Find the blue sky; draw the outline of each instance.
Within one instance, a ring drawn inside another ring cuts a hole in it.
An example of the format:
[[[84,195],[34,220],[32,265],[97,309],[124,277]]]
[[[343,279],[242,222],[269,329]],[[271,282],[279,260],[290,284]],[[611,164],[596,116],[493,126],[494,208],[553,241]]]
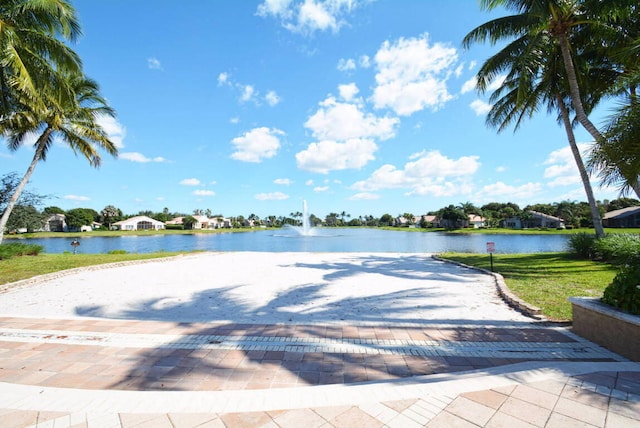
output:
[[[485,126],[488,96],[478,96],[472,82],[479,65],[497,49],[487,44],[462,50],[461,39],[476,26],[501,14],[481,12],[474,0],[427,1],[415,0],[322,0],[216,1],[194,0],[180,4],[163,0],[75,0],[84,35],[74,47],[83,60],[85,72],[100,83],[102,92],[119,114],[116,119],[102,121],[121,152],[117,159],[104,154],[102,168],[94,169],[61,143],[52,147],[46,162],[38,164],[29,188],[36,193],[52,195],[45,203],[63,208],[88,207],[99,211],[107,205],[115,205],[128,215],[144,210],[192,213],[196,209],[206,209],[229,216],[256,214],[262,217],[302,211],[302,201],[307,199],[309,211],[319,216],[345,211],[353,216],[411,213],[419,214],[468,201],[480,206],[488,202],[539,203],[586,199],[562,128],[544,110],[515,133],[510,129],[499,134]],[[0,146],[0,171],[24,173],[33,153],[29,146],[12,153]],[[596,199],[615,199],[616,191],[599,188],[594,180]],[[585,149],[591,139],[580,127],[575,133]],[[600,124],[610,111],[602,111],[594,120]]]

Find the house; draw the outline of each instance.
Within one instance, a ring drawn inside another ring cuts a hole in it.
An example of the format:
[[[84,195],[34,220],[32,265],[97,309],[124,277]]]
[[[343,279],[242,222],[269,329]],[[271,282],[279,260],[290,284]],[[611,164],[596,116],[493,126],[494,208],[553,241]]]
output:
[[[480,228],[485,227],[485,225],[486,219],[483,217],[479,215],[473,214],[469,214],[468,217],[469,218],[467,226],[469,227],[476,228]]]
[[[640,227],[640,206],[634,206],[612,211],[605,213],[603,220],[603,224],[605,227],[618,228],[635,228]]]
[[[112,229],[117,230],[129,231],[138,230],[160,230],[165,229],[165,224],[161,222],[146,216],[136,216],[131,218],[117,222],[112,224]]]
[[[441,227],[440,220],[437,216],[433,215],[422,215],[419,219],[417,224],[420,224],[422,228],[423,227],[432,227],[437,228]]]
[[[560,218],[535,211],[528,211],[519,217],[512,217],[501,221],[501,227],[504,227],[516,229],[539,228],[543,228],[564,229],[565,227],[564,220]]]
[[[43,227],[43,231],[50,232],[64,232],[69,231],[66,222],[66,216],[63,214],[53,214],[48,217],[45,221]]]
[[[193,224],[193,229],[210,229],[227,228],[231,228],[231,220],[227,218],[220,217],[216,217],[210,218],[206,216],[200,215],[193,215],[197,222]],[[167,225],[183,225],[184,217],[177,217],[166,222]]]

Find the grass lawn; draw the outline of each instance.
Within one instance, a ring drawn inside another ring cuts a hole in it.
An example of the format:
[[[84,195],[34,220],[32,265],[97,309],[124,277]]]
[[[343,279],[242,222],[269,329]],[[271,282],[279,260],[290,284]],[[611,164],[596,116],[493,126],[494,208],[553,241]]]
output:
[[[617,273],[617,268],[609,264],[577,259],[566,253],[538,253],[536,254],[494,254],[494,271],[501,274],[504,278],[507,285],[518,297],[542,310],[544,315],[551,319],[558,320],[572,320],[571,304],[566,300],[570,297],[601,297],[604,290]],[[488,254],[440,253],[441,258],[457,261],[470,266],[478,267],[490,270],[490,259]]]
[[[37,256],[20,256],[4,260],[0,260],[0,285],[44,274],[75,268],[110,263],[133,260],[141,260],[164,257],[175,256],[183,253],[175,252],[157,252],[159,253],[137,254],[78,254],[74,255],[69,253],[59,254],[41,254]]]

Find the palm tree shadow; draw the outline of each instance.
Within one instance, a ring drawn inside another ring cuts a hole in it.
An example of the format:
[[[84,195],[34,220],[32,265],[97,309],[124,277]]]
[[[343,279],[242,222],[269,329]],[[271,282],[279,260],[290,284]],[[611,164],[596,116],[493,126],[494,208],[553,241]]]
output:
[[[296,267],[327,270],[322,283],[299,283],[257,306],[238,296],[237,290],[247,284],[235,284],[220,288],[202,290],[185,301],[164,295],[136,302],[126,309],[114,313],[105,305],[76,307],[76,314],[85,317],[167,322],[181,325],[192,336],[259,337],[296,338],[301,336],[313,341],[328,339],[360,338],[350,328],[354,325],[377,325],[375,337],[384,337],[386,326],[397,324],[419,324],[425,320],[413,317],[417,304],[426,311],[452,307],[457,305],[425,304],[437,292],[420,286],[363,296],[347,295],[337,299],[327,290],[339,279],[366,274],[382,275],[390,281],[402,279],[435,279],[449,281],[453,287],[457,281],[472,281],[471,275],[464,272],[453,275],[436,263],[427,263],[418,256],[400,259],[378,256],[361,256],[347,262],[310,264],[296,263]],[[210,389],[259,385],[272,384],[280,377],[310,385],[377,380],[447,371],[452,368],[441,358],[378,354],[373,357],[362,354],[301,351],[293,345],[282,350],[256,349],[235,350],[221,343],[208,343],[200,347],[184,347],[184,342],[171,343],[137,352],[135,367],[113,384],[111,388],[130,389],[191,389],[195,386],[184,379],[211,380]],[[360,344],[376,353],[378,345],[372,342]],[[255,380],[256,373],[263,377],[262,383]],[[420,364],[408,364],[411,359],[420,360]],[[416,337],[420,337],[420,328],[416,327]],[[436,295],[441,303],[442,290]]]

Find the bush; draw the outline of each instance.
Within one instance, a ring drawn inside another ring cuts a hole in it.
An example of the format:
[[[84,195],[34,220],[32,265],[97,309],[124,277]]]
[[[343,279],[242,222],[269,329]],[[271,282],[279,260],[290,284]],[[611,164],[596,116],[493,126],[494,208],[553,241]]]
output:
[[[125,254],[129,253],[125,250],[120,249],[118,250],[112,250],[107,252],[107,254]]]
[[[15,243],[11,243],[9,244],[4,244],[0,245],[0,260],[8,259],[14,257],[18,256],[33,255],[37,255],[43,250],[42,246],[33,244]]]
[[[615,264],[623,265],[630,263],[631,260],[639,260],[640,252],[640,235],[626,234],[611,234],[599,239],[595,240],[593,247],[593,258]]]
[[[605,289],[603,297],[603,302],[612,306],[616,307],[634,314],[640,315],[640,257],[636,257],[631,264],[625,265],[613,280],[611,284]]]
[[[594,244],[596,240],[595,234],[579,233],[574,235],[570,236],[568,243],[569,252],[580,258],[585,259],[589,259],[593,258]]]

